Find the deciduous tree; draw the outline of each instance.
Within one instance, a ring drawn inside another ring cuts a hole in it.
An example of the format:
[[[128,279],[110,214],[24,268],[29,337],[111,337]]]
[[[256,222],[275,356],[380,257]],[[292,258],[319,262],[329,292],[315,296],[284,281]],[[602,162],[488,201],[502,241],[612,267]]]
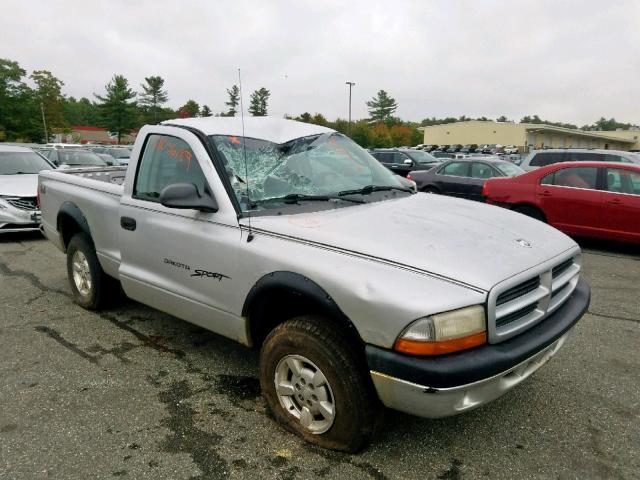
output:
[[[34,90],[34,100],[43,110],[49,133],[56,131],[61,133],[67,125],[63,113],[63,104],[62,87],[64,83],[50,72],[46,70],[35,70],[30,77],[37,87]]]
[[[195,117],[199,116],[200,110],[199,104],[190,98],[183,106],[178,109],[178,116],[181,118],[188,118]]]

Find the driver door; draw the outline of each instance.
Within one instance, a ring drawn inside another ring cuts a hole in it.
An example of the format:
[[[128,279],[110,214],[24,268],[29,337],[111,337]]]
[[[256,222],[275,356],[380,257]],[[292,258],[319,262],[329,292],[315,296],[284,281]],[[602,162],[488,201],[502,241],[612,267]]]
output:
[[[238,252],[241,236],[237,221],[227,198],[221,198],[220,192],[226,193],[205,150],[197,138],[188,131],[176,128],[171,130],[172,134],[149,133],[146,137],[134,179],[128,178],[127,189],[123,195],[120,210],[120,232],[121,260],[119,274],[123,288],[128,296],[143,303],[242,342],[244,333],[239,317],[233,313],[239,303],[237,278],[239,269]],[[167,208],[159,202],[160,193],[166,186],[177,183],[192,183],[201,192],[206,189],[217,194],[218,212],[212,213],[189,209]]]

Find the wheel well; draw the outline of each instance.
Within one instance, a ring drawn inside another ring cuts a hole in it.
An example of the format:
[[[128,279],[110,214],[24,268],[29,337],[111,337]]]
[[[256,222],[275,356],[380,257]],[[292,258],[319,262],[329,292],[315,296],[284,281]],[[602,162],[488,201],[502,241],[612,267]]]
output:
[[[537,206],[532,204],[526,203],[519,203],[511,206],[511,210],[517,211],[518,209],[522,209],[522,208],[534,210],[539,213],[542,218],[546,223],[547,221],[546,216],[542,210]]]
[[[355,327],[334,302],[319,286],[310,280],[296,274],[285,272],[277,272],[269,275],[256,283],[249,295],[243,309],[243,314],[248,322],[249,335],[251,343],[254,347],[260,347],[270,332],[280,324],[288,320],[299,316],[312,314],[321,315],[338,328],[342,328],[349,337],[360,345],[364,345]],[[279,283],[277,277],[285,281]]]
[[[87,234],[91,239],[91,236],[86,219],[78,207],[70,203],[66,203],[61,206],[57,219],[57,229],[60,234],[65,251],[71,239],[76,233],[83,232]]]
[[[428,184],[423,186],[420,191],[424,192],[429,191],[434,191],[439,192],[440,190],[436,186]]]

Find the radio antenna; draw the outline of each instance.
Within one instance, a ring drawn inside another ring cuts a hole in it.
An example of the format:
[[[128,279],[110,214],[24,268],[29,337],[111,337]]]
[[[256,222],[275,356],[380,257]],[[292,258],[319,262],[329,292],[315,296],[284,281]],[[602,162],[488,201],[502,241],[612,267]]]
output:
[[[245,183],[248,206],[247,214],[248,224],[248,230],[247,243],[252,241],[254,237],[251,226],[251,201],[249,189],[249,185],[248,170],[246,152],[246,142],[244,120],[243,95],[242,92],[241,69],[238,67],[239,91],[240,108],[242,131],[242,140],[243,158],[245,170]]]

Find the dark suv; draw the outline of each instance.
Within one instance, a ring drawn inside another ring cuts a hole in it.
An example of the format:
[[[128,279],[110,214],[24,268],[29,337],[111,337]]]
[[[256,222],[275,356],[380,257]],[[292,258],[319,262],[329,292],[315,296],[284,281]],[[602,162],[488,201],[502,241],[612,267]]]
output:
[[[425,151],[408,149],[376,149],[371,152],[371,155],[396,174],[406,177],[409,172],[417,170],[427,170],[441,163],[441,161]]]

